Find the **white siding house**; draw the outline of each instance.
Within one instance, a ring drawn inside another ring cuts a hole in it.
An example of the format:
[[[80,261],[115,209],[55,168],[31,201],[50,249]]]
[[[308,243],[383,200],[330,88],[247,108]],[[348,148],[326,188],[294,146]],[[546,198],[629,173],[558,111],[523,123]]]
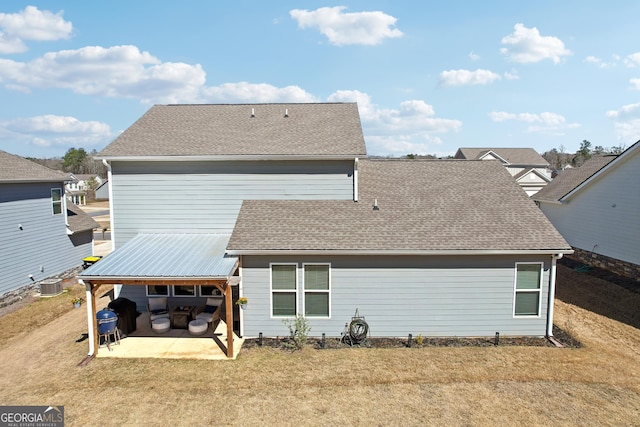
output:
[[[454,157],[457,159],[478,160],[494,160],[500,162],[511,174],[527,195],[531,196],[535,194],[547,185],[551,180],[551,172],[549,168],[549,163],[539,154],[531,148],[460,148],[456,153]]]
[[[67,182],[65,187],[66,191],[65,191],[68,201],[77,205],[86,205],[87,201],[87,194],[92,188],[92,186],[98,187],[103,183],[103,179],[97,175],[81,174],[71,174],[71,181]]]
[[[563,171],[548,187],[533,197],[544,213],[572,246],[577,249],[576,254],[585,262],[612,269],[620,274],[640,278],[640,141],[619,155],[612,155],[592,158],[580,167]]]

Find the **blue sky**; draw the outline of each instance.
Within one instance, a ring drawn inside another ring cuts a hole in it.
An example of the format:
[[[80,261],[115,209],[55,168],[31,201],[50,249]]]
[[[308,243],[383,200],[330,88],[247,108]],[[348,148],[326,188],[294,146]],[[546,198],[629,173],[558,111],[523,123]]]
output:
[[[574,153],[584,139],[605,147],[629,146],[640,138],[640,1],[485,1],[349,1],[333,3],[310,1],[127,1],[113,0],[108,2],[62,1],[7,1],[0,3],[0,149],[14,154],[41,158],[62,157],[70,147],[101,150],[154,104],[181,103],[239,103],[357,101],[369,155],[401,156],[409,153],[445,155],[454,154],[458,147],[531,147],[541,152],[557,147]]]

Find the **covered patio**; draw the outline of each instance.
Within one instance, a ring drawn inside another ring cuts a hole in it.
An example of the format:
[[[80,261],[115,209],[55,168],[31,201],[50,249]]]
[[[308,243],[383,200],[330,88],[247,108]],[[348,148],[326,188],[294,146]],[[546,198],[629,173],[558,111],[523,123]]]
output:
[[[86,286],[89,341],[89,357],[153,357],[211,359],[235,359],[243,342],[233,331],[234,315],[233,287],[240,284],[238,257],[226,256],[225,249],[230,236],[214,234],[139,234],[135,238],[84,271],[78,277]],[[220,310],[220,319],[215,321],[202,336],[192,336],[187,329],[172,329],[162,335],[152,331],[148,312],[143,312],[136,320],[136,330],[120,341],[119,345],[111,345],[109,351],[104,345],[100,346],[97,321],[96,296],[103,285],[140,286],[212,286],[218,289],[223,298]]]
[[[233,356],[229,357],[226,352],[227,332],[227,323],[221,320],[203,334],[199,336],[192,336],[187,329],[174,329],[162,334],[158,334],[152,331],[149,325],[148,315],[144,313],[137,317],[137,326],[136,331],[129,334],[117,344],[110,344],[110,352],[104,343],[100,347],[100,351],[96,356],[100,358],[162,358],[185,359],[216,360],[224,360],[235,359],[239,353],[244,339],[233,334]]]

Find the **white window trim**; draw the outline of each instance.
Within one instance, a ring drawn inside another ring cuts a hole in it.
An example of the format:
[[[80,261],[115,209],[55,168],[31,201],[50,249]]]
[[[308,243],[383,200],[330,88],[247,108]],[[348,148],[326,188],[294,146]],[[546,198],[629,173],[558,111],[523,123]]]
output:
[[[52,215],[62,215],[64,212],[64,206],[63,201],[64,197],[64,193],[61,188],[57,187],[55,188],[51,188],[51,203]],[[53,198],[53,194],[56,190],[60,192],[60,200],[56,202]],[[59,213],[55,213],[54,208],[55,204],[59,204],[58,203],[60,204],[60,211]]]
[[[328,316],[308,316],[315,319],[330,319],[332,312],[332,292],[331,294],[332,286],[331,280],[332,270],[331,263],[302,263],[302,287],[301,291],[302,295],[302,313],[306,313],[306,293],[328,293]],[[328,290],[306,290],[304,281],[305,275],[305,265],[324,265],[328,266],[329,270],[329,286]],[[303,315],[306,317],[306,314]]]
[[[197,292],[196,285],[170,285],[172,296],[178,298],[194,298],[198,296]],[[176,294],[175,289],[176,286],[189,286],[194,288],[194,293],[191,295],[180,295]]]
[[[525,319],[540,318],[542,309],[542,288],[544,272],[544,262],[516,262],[514,270],[513,301],[513,310],[512,314],[514,319]],[[540,281],[538,289],[529,289],[517,290],[518,265],[540,265]],[[517,293],[533,293],[536,292],[539,294],[538,302],[537,315],[516,315],[516,297]]]
[[[274,262],[269,264],[269,279],[270,285],[269,289],[270,307],[269,311],[270,313],[270,318],[275,319],[292,319],[296,317],[300,313],[299,300],[298,289],[299,291],[299,272],[298,263],[284,263]],[[295,289],[293,290],[274,290],[272,286],[272,267],[275,265],[288,265],[295,266],[296,271],[295,278],[296,278]],[[273,313],[273,296],[274,292],[287,293],[295,292],[295,306],[296,315],[292,316],[288,315],[287,316],[275,315]]]
[[[147,297],[152,297],[150,298],[157,297],[169,297],[170,295],[170,289],[169,291],[170,286],[166,285],[162,285],[165,286],[167,286],[167,293],[166,295],[154,294],[150,294],[149,291],[149,285],[145,285],[145,292]]]

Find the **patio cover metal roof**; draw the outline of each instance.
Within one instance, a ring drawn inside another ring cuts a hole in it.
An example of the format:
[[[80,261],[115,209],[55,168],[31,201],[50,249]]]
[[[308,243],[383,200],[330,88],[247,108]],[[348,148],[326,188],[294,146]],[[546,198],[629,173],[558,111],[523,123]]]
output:
[[[158,279],[176,280],[213,279],[226,279],[233,275],[238,261],[238,257],[226,255],[226,247],[231,235],[217,234],[139,234],[118,249],[84,271],[78,277],[84,280],[104,280],[113,279],[116,284],[118,279],[125,280]]]

